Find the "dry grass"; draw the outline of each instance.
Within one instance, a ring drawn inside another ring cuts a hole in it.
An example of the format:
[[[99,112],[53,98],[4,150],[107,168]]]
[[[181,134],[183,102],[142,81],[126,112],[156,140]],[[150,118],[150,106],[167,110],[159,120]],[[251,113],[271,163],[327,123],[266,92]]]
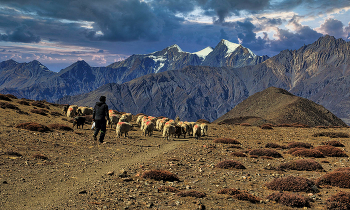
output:
[[[15,126],[16,128],[20,128],[25,129],[32,131],[36,131],[43,132],[50,131],[50,130],[47,126],[32,122],[28,122],[26,123],[22,123]]]
[[[254,156],[268,156],[276,158],[283,158],[283,156],[278,152],[272,149],[263,148],[261,149],[255,149],[250,151],[249,154],[249,155]]]
[[[319,146],[314,149],[317,150],[321,152],[326,156],[331,157],[348,157],[348,155],[342,150],[336,147],[327,145],[322,145],[324,146]]]
[[[239,190],[234,188],[229,188],[231,189],[223,189],[218,192],[218,194],[226,194],[231,195],[235,198],[239,200],[244,200],[248,201],[252,203],[259,203],[261,199],[257,197],[252,195],[249,193],[248,192]]]
[[[240,126],[251,126],[251,124],[249,123],[241,123]]]
[[[49,111],[45,109],[34,109],[29,112],[31,112],[37,114],[44,115],[42,116],[47,116],[47,114]]]
[[[323,137],[338,138],[348,138],[350,137],[349,134],[341,132],[319,132],[321,133],[317,133],[313,134],[313,137]]]
[[[7,102],[0,102],[0,107],[3,109],[10,109],[19,110],[19,108],[17,106]]]
[[[247,157],[247,155],[245,153],[241,152],[232,152],[231,155],[237,157]]]
[[[66,125],[60,124],[50,124],[47,126],[51,129],[66,131],[72,131],[74,130],[70,127]]]
[[[241,163],[237,161],[233,160],[225,160],[220,162],[215,165],[216,168],[227,169],[245,169],[245,166]]]
[[[302,159],[298,160],[294,160],[290,162],[281,164],[277,168],[277,170],[288,170],[307,171],[324,171],[324,170],[321,164],[312,159]]]
[[[19,104],[29,106],[30,105],[28,101],[24,100],[20,100],[22,101],[18,101]]]
[[[214,140],[214,143],[231,144],[241,144],[240,142],[235,139],[229,138],[218,138]]]
[[[299,148],[294,148],[290,150],[289,149],[288,153],[294,156],[305,157],[324,158],[325,157],[323,153],[320,151],[315,149]]]
[[[11,94],[6,94],[7,97],[11,99],[19,99],[17,97]]]
[[[182,191],[176,194],[177,196],[184,197],[190,197],[201,198],[206,197],[206,193],[193,190],[189,190],[191,191]]]
[[[267,143],[265,146],[265,148],[277,148],[286,149],[286,147],[275,143]]]
[[[48,160],[48,157],[42,154],[36,154],[34,155],[33,156],[34,159]]]
[[[13,156],[22,157],[23,155],[17,152],[12,151],[8,151],[3,154]]]
[[[56,117],[61,116],[62,116],[62,114],[58,112],[52,111],[54,112],[52,112],[49,114]]]
[[[310,207],[310,203],[312,200],[303,196],[298,195],[293,193],[279,192],[277,192],[267,196],[267,199],[280,203],[287,206],[294,207],[302,208],[303,207]]]
[[[337,147],[345,147],[345,145],[338,141],[335,140],[333,141],[322,142],[323,145],[327,145]]]
[[[338,192],[338,193],[332,196],[326,200],[326,205],[327,209],[347,210],[350,209],[350,193],[348,192]]]
[[[204,123],[209,124],[211,123],[207,120],[203,119],[200,119],[195,122],[200,123]]]
[[[148,170],[150,171],[146,171],[142,174],[141,178],[149,179],[153,179],[157,181],[163,180],[164,181],[171,181],[171,182],[175,181],[179,181],[179,178],[174,174],[168,171],[162,170]]]
[[[328,173],[322,176],[316,180],[316,184],[319,185],[328,185],[343,188],[350,188],[350,170],[342,169],[338,170],[336,170]]]
[[[306,178],[301,177],[297,177],[290,175],[290,176],[283,178],[276,178],[272,181],[269,183],[265,184],[268,189],[280,191],[284,191],[303,192],[317,192],[319,191],[316,186],[314,182]]]
[[[31,105],[37,107],[41,108],[50,109],[49,106],[45,105],[43,102],[39,101],[35,101],[31,103]]]
[[[271,124],[264,124],[259,127],[262,129],[266,129],[268,130],[271,129],[269,130],[273,129],[273,125]]]
[[[314,147],[309,143],[299,142],[292,142],[288,144],[287,147],[287,148],[291,149],[292,148],[310,148]]]
[[[9,97],[3,94],[0,94],[0,100],[8,101],[12,101]]]

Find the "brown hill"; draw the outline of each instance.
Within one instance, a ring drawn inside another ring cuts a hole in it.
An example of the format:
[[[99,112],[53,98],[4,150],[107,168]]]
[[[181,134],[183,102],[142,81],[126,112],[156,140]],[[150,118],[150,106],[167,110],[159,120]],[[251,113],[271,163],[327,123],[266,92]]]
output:
[[[315,103],[307,99],[296,96],[283,89],[272,87],[270,87],[249,97],[223,116],[222,116],[213,122],[218,123],[222,122],[229,123],[249,123],[255,125],[260,125],[264,123],[281,124],[289,124],[298,123],[310,126],[347,126],[344,122],[322,106]]]

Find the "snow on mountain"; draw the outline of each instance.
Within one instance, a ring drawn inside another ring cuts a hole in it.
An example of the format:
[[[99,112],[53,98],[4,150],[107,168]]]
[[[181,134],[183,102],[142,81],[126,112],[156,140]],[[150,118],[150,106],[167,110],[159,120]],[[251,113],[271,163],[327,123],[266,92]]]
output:
[[[213,48],[211,47],[207,47],[202,50],[194,53],[192,54],[195,54],[199,57],[204,60],[209,53],[213,51]]]
[[[224,44],[225,44],[228,49],[226,53],[226,54],[225,58],[226,57],[230,56],[232,52],[234,52],[237,48],[241,46],[242,47],[244,47],[240,44],[233,43],[227,40],[223,40],[225,39],[222,40]],[[256,57],[256,55],[248,48],[246,48],[249,52],[252,57]]]

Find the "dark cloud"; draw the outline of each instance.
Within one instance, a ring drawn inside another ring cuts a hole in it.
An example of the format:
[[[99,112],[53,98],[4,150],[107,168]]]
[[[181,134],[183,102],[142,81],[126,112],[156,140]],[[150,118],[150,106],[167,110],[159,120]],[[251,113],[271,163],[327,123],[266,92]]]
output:
[[[343,26],[344,26],[342,22],[338,20],[332,19],[334,18],[330,18],[326,20],[325,21],[322,25],[321,25],[319,29],[323,34],[327,34],[335,37],[338,38],[344,37],[345,31],[344,33]]]
[[[41,41],[41,40],[40,36],[38,36],[34,35],[31,31],[29,31],[27,26],[23,25],[23,26],[17,28],[13,31],[6,34],[0,34],[0,40],[3,41],[15,42],[32,43],[37,43]]]

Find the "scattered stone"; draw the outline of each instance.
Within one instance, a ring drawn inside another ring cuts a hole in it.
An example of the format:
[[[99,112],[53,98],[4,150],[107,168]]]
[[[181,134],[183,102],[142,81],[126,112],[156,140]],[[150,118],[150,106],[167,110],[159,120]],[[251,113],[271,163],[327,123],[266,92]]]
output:
[[[78,193],[80,194],[87,194],[87,191],[85,190],[83,190]]]
[[[114,175],[114,171],[110,171],[106,174],[111,176]]]

